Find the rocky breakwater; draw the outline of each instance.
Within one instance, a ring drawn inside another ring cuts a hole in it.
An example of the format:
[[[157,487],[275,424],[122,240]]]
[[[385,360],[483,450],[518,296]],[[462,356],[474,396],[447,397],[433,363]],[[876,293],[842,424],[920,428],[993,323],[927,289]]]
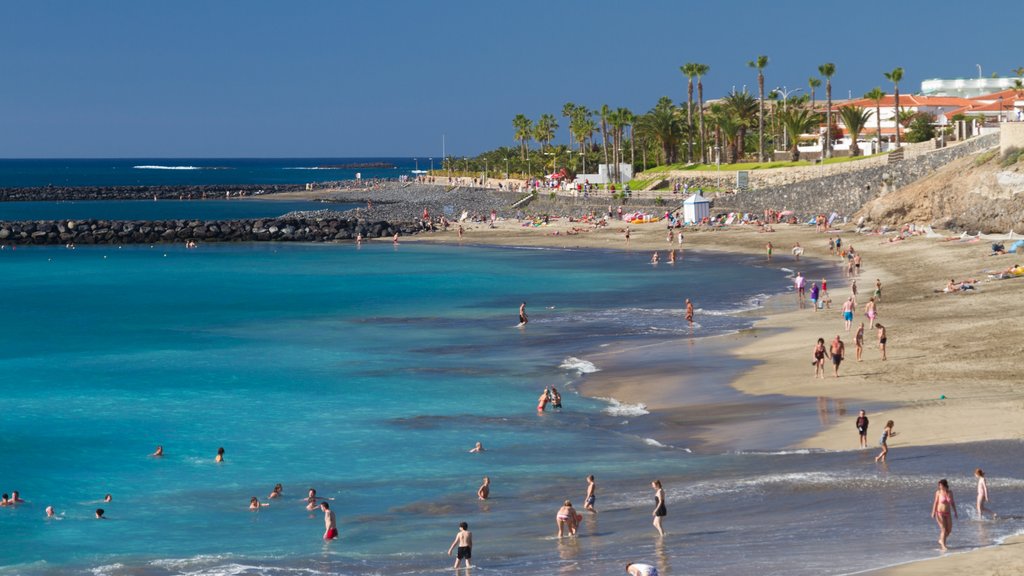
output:
[[[89,245],[179,243],[194,241],[199,243],[220,242],[329,242],[355,239],[358,234],[368,238],[415,234],[422,229],[417,223],[394,223],[347,218],[282,217],[271,219],[209,221],[193,220],[144,221],[76,220],[13,222],[0,222],[0,243],[7,245],[62,245],[66,244]]]
[[[0,188],[0,201],[54,201],[95,200],[186,199],[222,198],[226,197],[257,196],[305,190],[305,185],[266,185],[245,184],[241,185],[186,185],[164,186],[57,186],[14,188]],[[329,187],[330,183],[316,183],[316,189]]]

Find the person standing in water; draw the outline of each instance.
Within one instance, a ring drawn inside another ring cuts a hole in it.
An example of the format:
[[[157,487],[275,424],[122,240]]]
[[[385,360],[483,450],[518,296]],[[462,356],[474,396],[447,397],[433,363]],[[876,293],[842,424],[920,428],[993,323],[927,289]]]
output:
[[[975,471],[975,475],[978,479],[976,508],[977,510],[979,520],[984,519],[984,513],[987,512],[994,518],[996,514],[985,506],[985,503],[989,501],[986,478],[983,470],[978,467]]]
[[[463,559],[465,560],[467,569],[471,567],[470,563],[471,559],[472,539],[472,534],[468,529],[468,524],[465,522],[460,522],[459,526],[459,530],[448,551],[448,555],[451,556],[453,550],[457,548],[457,555],[454,567],[457,571]]]
[[[656,505],[653,514],[654,519],[653,524],[659,533],[660,536],[664,537],[664,532],[662,524],[663,519],[667,514],[667,509],[665,503],[665,492],[660,481],[661,480],[654,480],[651,485],[655,492]]]
[[[524,300],[519,307],[519,321],[521,326],[525,326],[528,322],[528,318],[526,310],[526,303]]]
[[[479,500],[486,500],[489,498],[490,484],[490,480],[488,476],[484,476],[482,481],[482,485],[478,489],[477,495]]]
[[[888,439],[894,436],[896,434],[893,430],[894,424],[894,420],[888,420],[886,424],[881,437],[880,442],[882,449],[880,453],[875,459],[876,462],[885,462],[888,454]]]
[[[936,520],[940,530],[938,542],[941,550],[947,551],[946,541],[952,530],[953,515],[958,519],[958,513],[954,498],[946,479],[940,479],[937,484],[937,489],[934,496],[931,517]]]
[[[322,539],[329,541],[338,537],[338,531],[336,525],[336,517],[334,511],[330,510],[329,502],[320,502],[320,509],[324,511],[325,531]]]
[[[595,478],[592,474],[587,477],[587,483],[588,483],[585,501],[584,509],[594,513],[598,513],[595,507],[596,499],[596,485]]]
[[[537,412],[544,412],[547,405],[550,401],[549,389],[545,388],[538,400]]]
[[[554,386],[551,386],[549,394],[549,398],[553,409],[560,411],[562,407],[561,395]]]
[[[685,301],[686,311],[685,313],[687,322],[692,325],[693,324],[694,310],[693,304],[688,297]]]

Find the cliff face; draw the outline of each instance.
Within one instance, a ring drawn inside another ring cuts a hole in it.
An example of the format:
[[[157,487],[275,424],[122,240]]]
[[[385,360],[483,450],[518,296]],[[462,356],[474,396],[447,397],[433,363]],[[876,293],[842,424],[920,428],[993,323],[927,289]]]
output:
[[[993,233],[1005,233],[1011,230],[1024,234],[1024,160],[1006,167],[1001,166],[999,156],[991,151],[959,159],[937,170],[928,176],[895,191],[886,193],[867,203],[855,216],[865,216],[869,225],[874,226],[913,223],[958,231]]]

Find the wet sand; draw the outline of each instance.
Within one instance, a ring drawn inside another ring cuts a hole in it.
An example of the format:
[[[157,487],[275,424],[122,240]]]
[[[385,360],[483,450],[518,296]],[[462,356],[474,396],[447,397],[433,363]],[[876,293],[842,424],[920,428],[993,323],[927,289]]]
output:
[[[737,358],[748,362],[730,383],[745,399],[695,410],[669,372],[654,371],[629,378],[589,378],[584,390],[588,395],[613,397],[626,402],[643,402],[666,421],[685,426],[707,426],[702,435],[712,446],[726,429],[732,434],[725,445],[756,437],[758,424],[745,425],[788,397],[797,414],[825,401],[819,425],[807,425],[788,445],[792,448],[855,450],[859,443],[854,423],[859,407],[885,406],[881,412],[870,411],[869,445],[873,449],[886,419],[894,420],[896,434],[889,448],[1024,438],[1024,382],[1017,362],[1024,350],[1024,323],[1017,317],[1024,294],[1024,278],[988,281],[986,273],[1024,261],[1024,255],[990,256],[989,242],[946,241],[919,236],[893,243],[881,236],[856,234],[848,225],[839,235],[847,247],[852,244],[863,258],[853,330],[844,331],[840,308],[851,290],[839,267],[828,278],[832,310],[799,309],[795,296],[783,296],[761,311],[754,329],[720,338]],[[494,230],[480,223],[467,225],[464,243],[660,251],[666,256],[665,228],[659,223],[630,226],[631,238],[627,247],[621,222],[601,228],[553,219],[550,226],[524,227],[517,221],[500,221]],[[838,257],[828,255],[828,234],[815,233],[814,227],[777,225],[771,234],[743,226],[714,231],[686,231],[684,249],[764,255],[766,242],[774,244],[774,259],[795,270],[802,269],[789,249],[799,242],[805,257],[838,264]],[[960,570],[961,564],[977,574],[998,574],[1008,566],[1024,566],[1024,547],[1019,539],[1013,544],[884,570],[875,574],[910,575]],[[875,329],[866,330],[863,362],[854,361],[853,331],[864,318],[864,304],[874,291],[875,278],[883,283],[878,319],[888,329],[888,361],[881,361]],[[846,344],[847,359],[840,366],[840,378],[833,378],[831,362],[826,364],[826,379],[813,379],[812,348],[818,337],[831,341],[838,333]],[[950,279],[980,279],[975,290],[953,294],[939,293]],[[457,243],[457,234],[453,231],[418,236],[415,240]],[[700,307],[700,294],[679,294],[680,302],[688,296]],[[589,231],[569,235],[574,228]],[[845,408],[833,409],[838,400]]]

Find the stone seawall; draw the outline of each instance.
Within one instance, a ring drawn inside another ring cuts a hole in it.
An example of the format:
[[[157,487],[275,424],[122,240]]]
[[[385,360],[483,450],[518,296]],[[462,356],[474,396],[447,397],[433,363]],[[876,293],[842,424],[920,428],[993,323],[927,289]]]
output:
[[[233,197],[240,196],[255,196],[304,190],[306,185],[267,185],[246,184],[242,185],[186,185],[164,186],[59,186],[12,188],[0,188],[0,202],[9,201],[60,201],[83,200],[116,200],[185,199],[222,198],[229,194]],[[324,183],[316,184],[316,189],[321,189],[338,183]]]
[[[59,245],[70,244],[87,245],[181,243],[192,241],[203,243],[216,242],[249,242],[262,241],[285,242],[329,242],[355,239],[358,233],[366,238],[389,237],[395,234],[408,235],[422,231],[418,223],[396,223],[339,218],[284,217],[280,218],[220,221],[180,220],[158,221],[65,220],[51,221],[0,222],[0,243],[7,245]]]
[[[785,185],[777,186],[718,196],[713,201],[713,210],[717,212],[734,211],[759,213],[766,209],[792,210],[800,217],[836,211],[842,215],[851,215],[872,199],[918,180],[954,160],[997,146],[999,141],[999,134],[988,134],[954,146],[909,157],[898,163],[866,166],[861,169]]]

